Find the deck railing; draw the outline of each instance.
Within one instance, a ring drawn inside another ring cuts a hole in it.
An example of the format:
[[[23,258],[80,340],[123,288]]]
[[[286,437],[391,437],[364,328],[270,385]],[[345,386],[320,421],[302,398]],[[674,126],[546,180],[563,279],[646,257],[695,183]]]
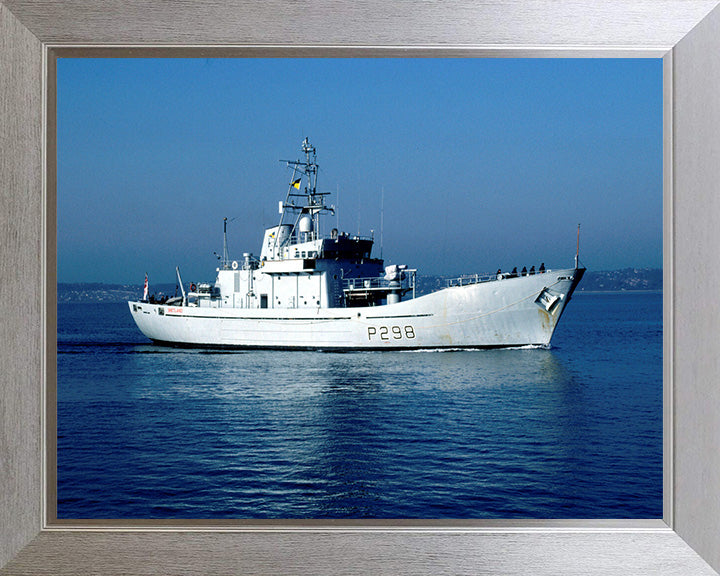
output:
[[[446,287],[462,286],[503,279],[528,275],[542,274],[550,270],[543,270],[541,271],[536,271],[523,273],[521,272],[514,274],[510,272],[491,273],[468,275],[455,278],[446,279]]]
[[[499,280],[520,276],[528,275],[541,274],[550,270],[544,270],[526,274],[518,273],[514,275],[510,272],[490,273],[466,275],[445,279],[445,287],[458,287]],[[390,283],[381,276],[377,277],[349,278],[343,280],[343,290],[383,289],[387,289]],[[400,285],[404,289],[413,289],[416,287],[415,276],[415,270],[407,270]]]
[[[465,275],[454,278],[446,279],[446,287],[462,286],[495,280],[497,279],[497,274],[476,274],[472,275]]]
[[[349,278],[343,280],[343,289],[358,290],[367,289],[388,288],[391,283],[383,278],[385,277],[366,277],[364,278]],[[407,279],[404,279],[401,284],[404,287],[408,287],[408,283]]]
[[[385,279],[384,276],[371,277],[349,278],[344,279],[342,285],[344,290],[382,289],[386,289],[390,288],[391,282]],[[415,289],[416,269],[403,270],[403,276],[400,282],[400,288],[404,290]]]

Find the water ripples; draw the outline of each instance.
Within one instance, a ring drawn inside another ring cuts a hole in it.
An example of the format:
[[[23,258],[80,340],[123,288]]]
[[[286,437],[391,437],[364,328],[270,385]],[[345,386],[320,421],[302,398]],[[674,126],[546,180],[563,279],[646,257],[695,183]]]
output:
[[[115,342],[94,338],[93,320],[86,310],[68,309],[59,317],[58,374],[58,513],[61,518],[581,518],[661,517],[662,511],[662,353],[661,298],[604,302],[602,297],[578,296],[564,317],[552,349],[532,349],[396,353],[246,352],[170,349],[149,345],[136,335],[125,310],[117,310]],[[71,324],[74,333],[64,334],[61,326]]]

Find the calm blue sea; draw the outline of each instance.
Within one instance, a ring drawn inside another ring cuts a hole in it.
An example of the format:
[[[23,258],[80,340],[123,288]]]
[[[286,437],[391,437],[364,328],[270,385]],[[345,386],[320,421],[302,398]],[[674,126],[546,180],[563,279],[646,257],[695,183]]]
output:
[[[260,351],[238,352],[173,349],[153,346],[137,331],[125,304],[60,304],[58,308],[58,518],[657,518],[662,516],[662,295],[658,293],[577,294],[567,309],[550,348],[475,351],[334,353]]]

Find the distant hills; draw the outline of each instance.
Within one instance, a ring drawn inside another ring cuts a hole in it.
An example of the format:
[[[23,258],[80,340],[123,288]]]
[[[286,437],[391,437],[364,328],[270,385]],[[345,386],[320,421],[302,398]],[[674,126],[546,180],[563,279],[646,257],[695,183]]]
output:
[[[143,284],[135,284],[75,283],[57,283],[57,300],[64,303],[71,302],[102,303],[124,302],[130,300],[139,300],[143,294]],[[150,286],[150,294],[166,294],[175,295],[175,284],[156,284]]]
[[[579,292],[597,292],[662,290],[663,285],[662,270],[645,268],[626,268],[621,270],[605,271],[587,271],[578,289]],[[65,283],[59,283],[57,287],[58,302],[112,303],[138,299],[142,296],[143,288],[141,284]],[[417,276],[417,294],[422,295],[444,287],[450,277],[444,276]],[[150,286],[151,294],[162,295],[175,295],[175,284],[155,284]]]
[[[663,290],[663,273],[662,269],[653,269],[645,268],[641,269],[633,268],[625,268],[625,269],[610,271],[587,271],[578,288],[580,292],[607,291],[658,290]]]

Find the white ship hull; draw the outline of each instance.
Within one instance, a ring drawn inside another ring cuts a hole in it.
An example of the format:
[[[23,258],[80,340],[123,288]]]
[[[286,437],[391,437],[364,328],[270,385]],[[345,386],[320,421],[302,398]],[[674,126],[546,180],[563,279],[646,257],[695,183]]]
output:
[[[572,268],[447,288],[427,295],[393,304],[367,307],[311,308],[245,308],[159,305],[143,302],[129,302],[130,311],[140,330],[155,343],[177,346],[243,348],[348,350],[379,350],[454,348],[486,348],[549,344],[560,317],[584,271]]]

